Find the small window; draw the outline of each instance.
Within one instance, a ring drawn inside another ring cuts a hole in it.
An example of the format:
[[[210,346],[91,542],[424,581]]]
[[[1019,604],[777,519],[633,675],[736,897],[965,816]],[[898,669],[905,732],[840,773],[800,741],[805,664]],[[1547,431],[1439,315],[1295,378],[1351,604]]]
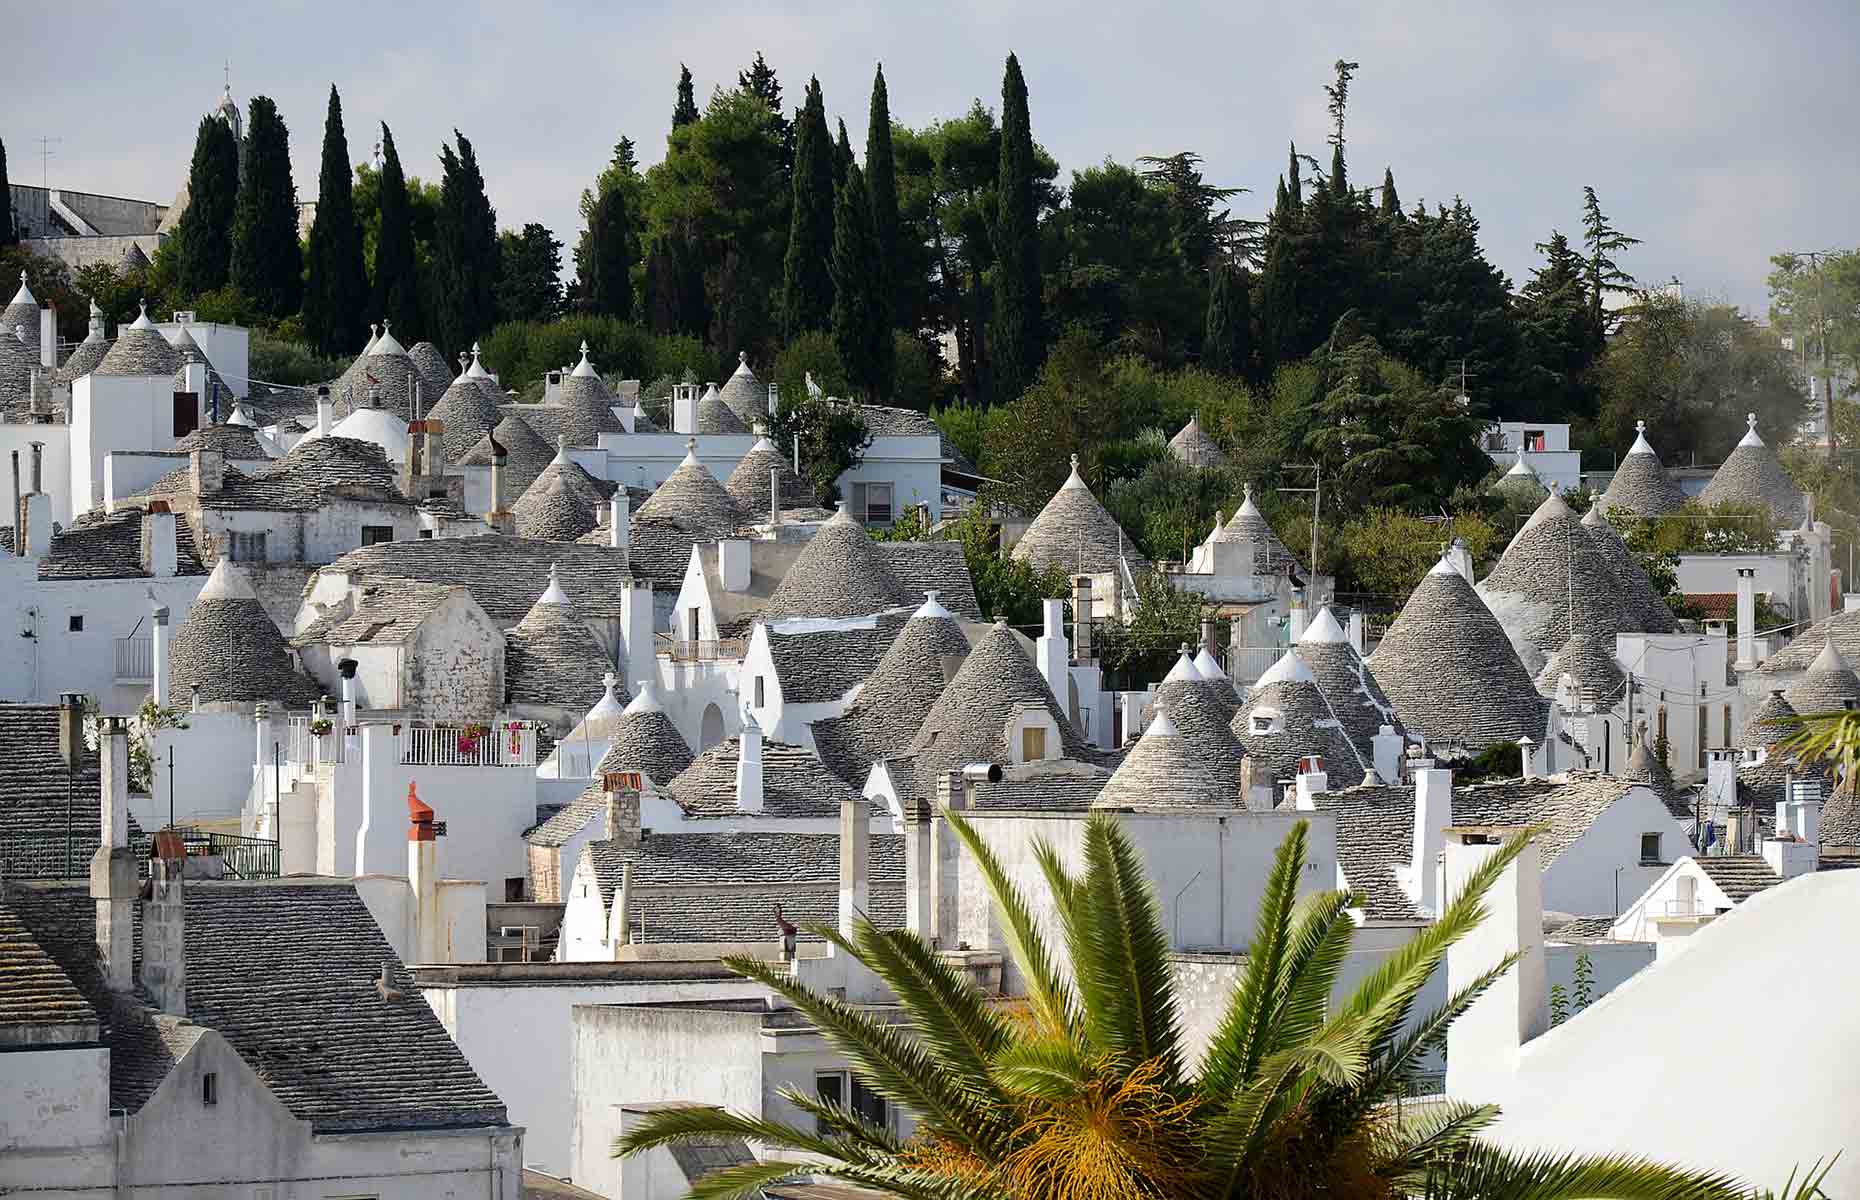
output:
[[[431,540],[433,537],[433,531],[429,529],[421,529],[418,534],[418,538],[422,540]]]
[[[869,482],[864,486],[865,506],[865,520],[870,523],[889,524],[894,519],[893,496],[893,484]]]
[[[755,707],[760,708],[766,706],[765,689],[765,678],[757,674],[754,678],[754,685],[753,690]]]
[[[890,1129],[889,1108],[884,1098],[864,1085],[862,1081],[849,1072],[829,1072],[816,1075],[816,1093],[820,1103],[850,1109],[868,1123],[883,1129]],[[830,1129],[816,1125],[821,1134],[832,1133]]]
[[[395,540],[393,526],[383,525],[363,525],[361,531],[361,545],[365,547]]]
[[[230,546],[231,554],[233,562],[266,562],[267,552],[267,531],[255,532],[233,532],[230,536]]]
[[[526,877],[522,876],[505,877],[504,891],[505,895],[505,901],[510,903],[523,902],[525,898]]]
[[[1022,758],[1024,762],[1043,761],[1046,756],[1046,729],[1042,726],[1032,726],[1022,730]]]
[[[72,633],[80,633],[84,631],[84,616],[80,614],[70,614],[68,621],[68,630]]]
[[[1268,716],[1260,714],[1253,714],[1250,719],[1252,733],[1258,735],[1270,734],[1272,730],[1272,719]]]
[[[1661,862],[1661,846],[1662,836],[1659,832],[1641,834],[1641,843],[1640,860],[1643,865],[1652,864],[1657,864]]]
[[[204,1106],[217,1106],[217,1072],[207,1072],[202,1077],[202,1101]]]

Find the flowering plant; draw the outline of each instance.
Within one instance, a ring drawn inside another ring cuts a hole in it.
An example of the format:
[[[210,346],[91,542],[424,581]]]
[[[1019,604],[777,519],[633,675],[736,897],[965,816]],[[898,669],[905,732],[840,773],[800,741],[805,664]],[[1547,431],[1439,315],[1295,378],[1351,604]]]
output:
[[[314,736],[325,736],[333,731],[333,722],[326,718],[319,718],[310,722],[309,729]]]

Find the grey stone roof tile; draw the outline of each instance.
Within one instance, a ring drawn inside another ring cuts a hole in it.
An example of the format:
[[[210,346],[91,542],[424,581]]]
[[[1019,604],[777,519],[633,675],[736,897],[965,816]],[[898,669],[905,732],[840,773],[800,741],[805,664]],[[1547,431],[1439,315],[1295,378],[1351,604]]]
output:
[[[762,749],[764,818],[822,818],[838,816],[841,800],[859,794],[830,771],[815,755],[802,747],[764,739]],[[728,817],[738,814],[736,786],[740,754],[740,737],[732,737],[696,756],[690,767],[678,774],[665,789],[692,819]]]
[[[826,702],[840,699],[870,676],[907,620],[901,613],[875,619],[870,628],[836,628],[783,632],[770,628],[766,638],[785,704]]]
[[[488,380],[473,376],[462,375],[451,380],[428,409],[425,419],[442,421],[441,445],[447,462],[460,462],[493,428],[498,430],[498,440],[510,444],[500,423],[506,419],[500,409],[501,395]],[[553,454],[551,443],[543,442],[551,458]]]
[[[1775,873],[1761,855],[1698,855],[1693,860],[1698,867],[1733,903],[1740,903],[1755,894],[1781,882],[1781,877]]]
[[[523,417],[513,414],[503,417],[492,431],[479,438],[457,461],[462,465],[491,465],[493,461],[492,439],[505,448],[506,454],[502,483],[504,504],[510,506],[527,491],[553,462],[557,449],[541,438]]]
[[[68,827],[73,833],[71,873],[83,877],[100,839],[100,765],[97,753],[86,750],[74,771],[59,754],[59,711],[54,705],[0,704],[0,790],[0,865],[6,876],[18,878],[65,874],[65,837]],[[67,827],[67,802],[72,806]]]
[[[958,622],[939,605],[937,609],[915,613],[889,642],[849,710],[841,717],[813,723],[816,749],[842,779],[861,789],[873,762],[909,742],[922,725],[948,680],[954,677],[970,646]]]
[[[1359,756],[1373,763],[1375,738],[1383,726],[1390,726],[1396,733],[1405,735],[1407,730],[1366,660],[1357,652],[1327,608],[1310,625],[1294,650],[1311,672],[1315,682]]]
[[[1642,431],[1629,451],[1622,459],[1611,481],[1597,502],[1604,512],[1615,508],[1640,517],[1659,516],[1682,507],[1686,500],[1684,493],[1666,473],[1657,455],[1645,438],[1643,424]]]
[[[710,539],[731,536],[743,518],[729,492],[695,456],[695,441],[688,440],[688,455],[638,510],[638,516],[671,521],[699,538]],[[685,563],[679,563],[681,576]]]
[[[1797,713],[1808,715],[1835,712],[1851,706],[1860,706],[1860,681],[1830,636],[1806,672],[1784,692],[1784,698]]]
[[[749,366],[746,352],[739,352],[739,365],[720,389],[720,397],[745,428],[750,430],[758,421],[766,421],[768,414],[767,390]]]
[[[466,586],[486,613],[503,628],[514,625],[524,618],[546,588],[551,568],[559,566],[561,586],[584,619],[620,617],[624,586],[633,579],[625,552],[585,543],[557,543],[493,534],[461,538],[405,540],[378,544],[352,551],[319,570],[350,575],[352,583],[380,582],[396,578]],[[587,705],[598,699],[598,688]]]
[[[1226,457],[1214,440],[1205,431],[1200,423],[1198,414],[1193,414],[1187,424],[1167,442],[1169,453],[1180,462],[1195,467],[1217,467],[1226,465]]]
[[[700,435],[718,435],[741,436],[752,432],[749,426],[724,400],[713,384],[701,396],[696,406],[695,415],[696,424],[695,432]]]
[[[1677,621],[1671,609],[1655,590],[1646,572],[1613,525],[1606,520],[1599,503],[1592,506],[1580,523],[1589,533],[1592,545],[1608,559],[1617,581],[1617,592],[1624,610],[1622,621],[1633,620],[1637,631],[1657,633],[1669,633],[1677,631]]]
[[[181,356],[160,332],[143,318],[137,322],[119,327],[116,339],[92,372],[100,376],[172,376],[182,363]]]
[[[1365,771],[1373,768],[1373,757],[1361,755],[1348,737],[1327,698],[1312,678],[1283,678],[1257,685],[1232,720],[1232,730],[1245,755],[1253,761],[1256,780],[1275,781],[1296,776],[1298,759],[1310,755],[1321,755],[1331,778],[1362,780]],[[1255,717],[1269,722],[1274,732],[1255,732]]]
[[[516,626],[506,632],[506,689],[510,703],[557,706],[584,713],[606,692],[605,675],[617,669],[558,585],[552,568],[551,585]]]
[[[54,1026],[91,1023],[99,1020],[97,1011],[67,975],[37,942],[21,917],[6,904],[4,896],[0,894],[0,1028],[24,1032],[34,1026]]]
[[[421,341],[408,348],[407,354],[422,382],[422,401],[425,409],[418,415],[423,418],[430,415],[430,411],[444,394],[454,379],[454,373],[451,366],[431,341]]]
[[[1803,491],[1789,475],[1775,454],[1755,432],[1755,417],[1750,418],[1750,430],[1715,473],[1699,496],[1700,503],[1711,506],[1727,503],[1767,507],[1776,523],[1783,528],[1793,528],[1801,524],[1808,512],[1807,500]]]
[[[1146,558],[1079,477],[1075,460],[1072,474],[1042,509],[1010,552],[1012,557],[1043,570],[1058,568],[1071,573],[1117,571],[1121,555],[1133,572],[1149,566]]]
[[[977,466],[948,437],[928,415],[917,410],[899,407],[863,404],[856,407],[872,436],[918,437],[923,436],[935,436],[939,438],[942,454],[955,470],[971,475],[977,473]]]
[[[817,530],[787,571],[761,615],[766,619],[789,617],[831,618],[865,616],[903,604],[903,590],[862,525],[843,510]]]
[[[177,441],[172,448],[177,452],[188,453],[195,449],[212,450],[222,453],[227,459],[261,462],[270,460],[258,438],[256,431],[250,426],[222,423],[200,427]]]
[[[771,507],[771,469],[780,473],[780,504],[784,509],[813,506],[816,498],[811,487],[794,472],[789,461],[764,437],[739,462],[724,485],[743,517],[752,522],[767,521]]]
[[[1547,658],[1558,651],[1569,638],[1571,604],[1577,605],[1578,622],[1596,626],[1604,633],[1637,632],[1635,617],[1611,559],[1593,551],[1591,538],[1560,496],[1551,494],[1513,538],[1487,577],[1477,585],[1477,592],[1505,629],[1525,668],[1534,675],[1542,671]]]
[[[1633,750],[1618,776],[1624,780],[1647,784],[1675,818],[1682,821],[1693,819],[1696,815],[1676,784],[1673,775],[1664,762],[1654,755],[1648,743],[1643,741]]]
[[[1225,776],[1178,731],[1165,708],[1153,717],[1145,731],[1093,800],[1093,808],[1232,808],[1242,806],[1237,775]]]
[[[81,515],[54,534],[49,554],[39,564],[38,577],[43,580],[71,580],[146,577],[141,558],[143,508],[133,504],[119,504],[115,512],[106,512],[100,507]],[[195,547],[192,527],[184,517],[176,516],[177,574],[192,576],[206,573]]]
[[[640,771],[656,786],[663,788],[694,762],[692,751],[669,717],[653,698],[642,704],[642,698],[636,698],[623,714],[614,731],[610,748],[597,767],[596,776],[615,772]]]
[[[1613,636],[1583,621],[1568,637],[1557,651],[1548,657],[1536,680],[1539,691],[1546,696],[1554,696],[1564,673],[1570,675],[1580,691],[1585,692],[1598,704],[1604,704],[1625,686],[1625,674],[1614,657]]]

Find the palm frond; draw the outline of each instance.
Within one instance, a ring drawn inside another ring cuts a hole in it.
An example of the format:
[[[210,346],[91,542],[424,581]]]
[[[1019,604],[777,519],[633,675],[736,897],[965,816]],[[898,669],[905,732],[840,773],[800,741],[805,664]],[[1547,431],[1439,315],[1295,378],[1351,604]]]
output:
[[[1419,1178],[1392,1181],[1427,1200],[1742,1200],[1748,1189],[1731,1175],[1668,1166],[1640,1156],[1537,1153],[1520,1156],[1477,1139],[1461,1147]]]
[[[853,1183],[905,1200],[994,1200],[995,1193],[978,1184],[896,1165],[866,1165],[771,1161],[741,1164],[706,1173],[693,1183],[688,1194],[689,1200],[760,1200],[765,1188],[821,1176]]]
[[[1293,911],[1289,951],[1283,968],[1277,1019],[1268,1039],[1268,1053],[1300,1043],[1322,1026],[1336,979],[1353,943],[1355,926],[1347,911],[1354,899],[1349,892],[1327,891],[1306,896]]]
[[[900,1029],[874,1020],[869,1014],[841,1000],[816,993],[772,964],[740,957],[727,957],[723,961],[728,968],[777,992],[808,1017],[835,1048],[844,1053],[865,1083],[890,1100],[913,1109],[927,1130],[980,1152],[994,1148],[995,1123],[984,1105],[977,1104],[963,1087],[943,1075],[923,1045]]]
[[[1339,1112],[1345,1116],[1355,1116],[1390,1098],[1397,1087],[1410,1078],[1414,1065],[1423,1053],[1444,1039],[1452,1022],[1465,1012],[1475,1000],[1508,972],[1518,961],[1520,954],[1512,953],[1453,994],[1446,1003],[1427,1015],[1375,1056],[1370,1069],[1360,1085],[1345,1096]]]
[[[1267,1032],[1275,1024],[1281,966],[1288,951],[1288,932],[1300,873],[1304,864],[1308,825],[1302,820],[1296,823],[1280,845],[1262,897],[1258,919],[1241,978],[1235,987],[1205,1055],[1198,1086],[1205,1098],[1224,1104],[1252,1080],[1266,1054]]]
[[[814,1119],[818,1128],[822,1126],[832,1131],[830,1136],[852,1144],[863,1153],[852,1156],[862,1161],[876,1161],[895,1156],[902,1151],[902,1144],[888,1129],[874,1124],[843,1104],[829,1103],[792,1086],[785,1085],[776,1091],[780,1097]]]
[[[775,1159],[743,1163],[707,1172],[691,1182],[687,1200],[762,1200],[765,1188],[804,1181],[818,1169],[808,1163]]]
[[[1283,1114],[1312,1078],[1343,1086],[1361,1075],[1366,1060],[1359,1020],[1356,1029],[1345,1023],[1329,1026],[1307,1042],[1266,1056],[1248,1084],[1207,1122],[1205,1137],[1209,1160],[1227,1181],[1221,1195],[1229,1195],[1248,1169],[1277,1118]]]
[[[1076,1030],[1077,1020],[1071,991],[1064,983],[1023,895],[1008,878],[993,850],[960,814],[946,808],[943,813],[975,861],[989,891],[1009,949],[1027,983],[1031,1003],[1054,1030]]]
[[[996,1057],[993,1064],[994,1073],[1001,1087],[1018,1098],[1036,1100],[1049,1104],[1067,1103],[1088,1087],[1094,1077],[1091,1065],[1081,1057],[1075,1044],[1062,1039],[1043,1038],[1018,1041],[1004,1048]]]
[[[1084,840],[1088,869],[1082,894],[1084,941],[1075,951],[1074,969],[1083,998],[1086,1025],[1096,1047],[1114,1056],[1128,1070],[1151,1060],[1160,1064],[1162,1088],[1173,1089],[1181,1078],[1180,1032],[1167,933],[1163,928],[1156,899],[1136,850],[1115,820],[1101,811],[1087,820]]]
[[[787,1150],[837,1160],[847,1156],[843,1142],[780,1121],[731,1112],[721,1107],[682,1107],[661,1109],[644,1114],[635,1129],[614,1139],[610,1152],[616,1157],[675,1143],[722,1138],[740,1138]]]
[[[1423,1178],[1436,1161],[1464,1147],[1499,1116],[1497,1105],[1479,1105],[1448,1101],[1431,1107],[1421,1115],[1407,1119],[1392,1134],[1386,1156],[1377,1173],[1392,1179]]]

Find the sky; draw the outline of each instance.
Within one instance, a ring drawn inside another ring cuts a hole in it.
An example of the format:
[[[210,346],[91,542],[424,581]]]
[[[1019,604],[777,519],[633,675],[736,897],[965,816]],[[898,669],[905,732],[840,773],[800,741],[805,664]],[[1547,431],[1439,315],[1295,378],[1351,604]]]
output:
[[[502,227],[540,221],[571,245],[579,226],[577,199],[625,133],[648,164],[662,157],[680,62],[692,68],[701,102],[763,51],[794,106],[810,73],[861,145],[874,64],[884,63],[894,119],[913,127],[962,113],[974,97],[998,109],[1003,58],[1016,51],[1026,74],[1034,136],[1069,172],[1101,161],[1194,150],[1210,183],[1252,189],[1234,202],[1237,215],[1263,215],[1292,142],[1328,163],[1326,94],[1336,59],[1358,61],[1347,130],[1352,181],[1368,185],[1390,166],[1405,207],[1464,197],[1481,221],[1487,255],[1520,286],[1552,228],[1578,234],[1583,185],[1593,186],[1616,227],[1643,240],[1621,263],[1646,284],[1681,279],[1689,294],[1723,298],[1761,315],[1770,254],[1860,245],[1860,164],[1853,133],[1860,102],[1860,6],[1849,0],[1626,2],[1364,4],[1233,0],[1146,6],[980,2],[864,6],[785,0],[704,3],[275,3],[202,7],[140,2],[17,6],[8,17],[0,130],[13,182],[41,182],[40,138],[58,138],[45,171],[51,185],[168,202],[184,181],[198,119],[217,100],[227,60],[236,99],[270,94],[289,125],[299,197],[313,199],[329,84],[340,89],[352,160],[362,162],[386,120],[409,173],[436,179],[438,148],[456,126],[474,143]]]

